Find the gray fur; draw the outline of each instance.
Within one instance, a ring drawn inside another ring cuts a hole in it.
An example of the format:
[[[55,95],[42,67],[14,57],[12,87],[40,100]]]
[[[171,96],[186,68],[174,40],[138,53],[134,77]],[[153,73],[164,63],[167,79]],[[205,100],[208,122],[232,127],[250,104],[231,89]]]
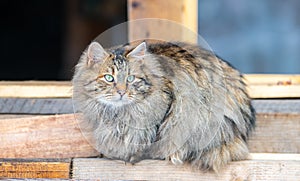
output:
[[[248,153],[246,141],[255,123],[255,114],[246,91],[243,79],[239,72],[211,53],[196,46],[183,43],[165,43],[149,44],[143,43],[135,49],[126,47],[116,48],[111,50],[97,49],[93,52],[88,51],[96,49],[90,46],[82,56],[76,68],[73,80],[73,99],[76,110],[81,113],[80,124],[83,134],[91,134],[94,139],[92,143],[98,151],[108,157],[134,163],[144,159],[169,159],[175,164],[181,164],[187,162],[201,169],[212,169],[216,172],[230,161],[245,159]],[[114,73],[116,78],[115,83],[109,84],[98,77],[108,72]],[[95,61],[94,65],[89,65],[89,57],[98,57],[93,55],[102,51],[101,55],[108,55],[101,60]],[[134,74],[137,80],[130,84],[126,82],[126,76]],[[119,86],[126,90],[126,97],[120,97],[117,93]],[[123,52],[118,55],[114,52]]]

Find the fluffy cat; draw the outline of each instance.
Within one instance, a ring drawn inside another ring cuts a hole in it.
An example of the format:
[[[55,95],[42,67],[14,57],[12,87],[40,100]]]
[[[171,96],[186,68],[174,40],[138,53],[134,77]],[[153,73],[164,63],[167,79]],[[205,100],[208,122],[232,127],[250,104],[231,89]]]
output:
[[[82,115],[80,125],[83,132],[91,134],[93,138],[93,145],[99,152],[112,159],[119,159],[129,162],[134,163],[144,159],[170,159],[172,163],[177,164],[189,163],[194,166],[203,170],[212,170],[217,171],[231,161],[246,159],[248,154],[247,139],[255,124],[255,113],[245,89],[245,85],[242,75],[234,68],[211,52],[191,44],[180,42],[145,42],[134,43],[105,50],[98,42],[92,42],[85,51],[77,64],[73,80],[73,99],[75,107]]]

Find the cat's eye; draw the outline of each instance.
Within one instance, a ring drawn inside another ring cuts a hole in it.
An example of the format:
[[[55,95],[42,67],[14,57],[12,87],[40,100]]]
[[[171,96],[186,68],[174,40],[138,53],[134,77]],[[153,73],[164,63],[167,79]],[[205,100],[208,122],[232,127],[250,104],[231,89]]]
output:
[[[127,82],[131,83],[135,80],[135,76],[133,75],[129,75],[127,78]]]
[[[113,76],[109,74],[105,74],[104,77],[107,82],[113,82],[114,81],[114,77]]]

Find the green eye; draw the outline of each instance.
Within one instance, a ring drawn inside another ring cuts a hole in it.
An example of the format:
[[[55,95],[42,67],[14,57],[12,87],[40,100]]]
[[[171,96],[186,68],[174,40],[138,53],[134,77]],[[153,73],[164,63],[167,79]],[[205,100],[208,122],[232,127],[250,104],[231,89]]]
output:
[[[104,77],[107,82],[113,82],[114,81],[114,77],[113,76],[109,74],[105,74]]]
[[[135,80],[135,76],[133,75],[131,75],[127,77],[127,82],[131,83],[132,82]]]

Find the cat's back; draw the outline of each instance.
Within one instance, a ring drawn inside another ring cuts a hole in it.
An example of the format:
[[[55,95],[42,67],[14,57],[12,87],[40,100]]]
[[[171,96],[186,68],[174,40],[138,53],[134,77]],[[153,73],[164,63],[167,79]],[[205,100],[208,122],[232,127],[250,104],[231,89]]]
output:
[[[149,43],[148,48],[148,52],[155,55],[162,68],[170,75],[179,78],[183,73],[194,79],[199,85],[203,84],[203,78],[205,77],[206,81],[210,82],[214,79],[216,81],[221,79],[226,81],[230,81],[233,79],[237,80],[237,83],[242,83],[243,81],[241,74],[227,62],[217,56],[211,51],[205,49],[200,46],[193,44],[181,42],[160,42],[156,43]]]
[[[148,49],[149,53],[156,55],[161,64],[166,64],[171,61],[173,68],[177,67],[181,67],[191,72],[197,72],[205,69],[209,71],[212,70],[216,71],[220,70],[224,71],[229,72],[235,69],[225,61],[221,59],[217,56],[211,51],[205,49],[200,46],[193,44],[182,42],[160,42],[158,43],[150,43]]]

